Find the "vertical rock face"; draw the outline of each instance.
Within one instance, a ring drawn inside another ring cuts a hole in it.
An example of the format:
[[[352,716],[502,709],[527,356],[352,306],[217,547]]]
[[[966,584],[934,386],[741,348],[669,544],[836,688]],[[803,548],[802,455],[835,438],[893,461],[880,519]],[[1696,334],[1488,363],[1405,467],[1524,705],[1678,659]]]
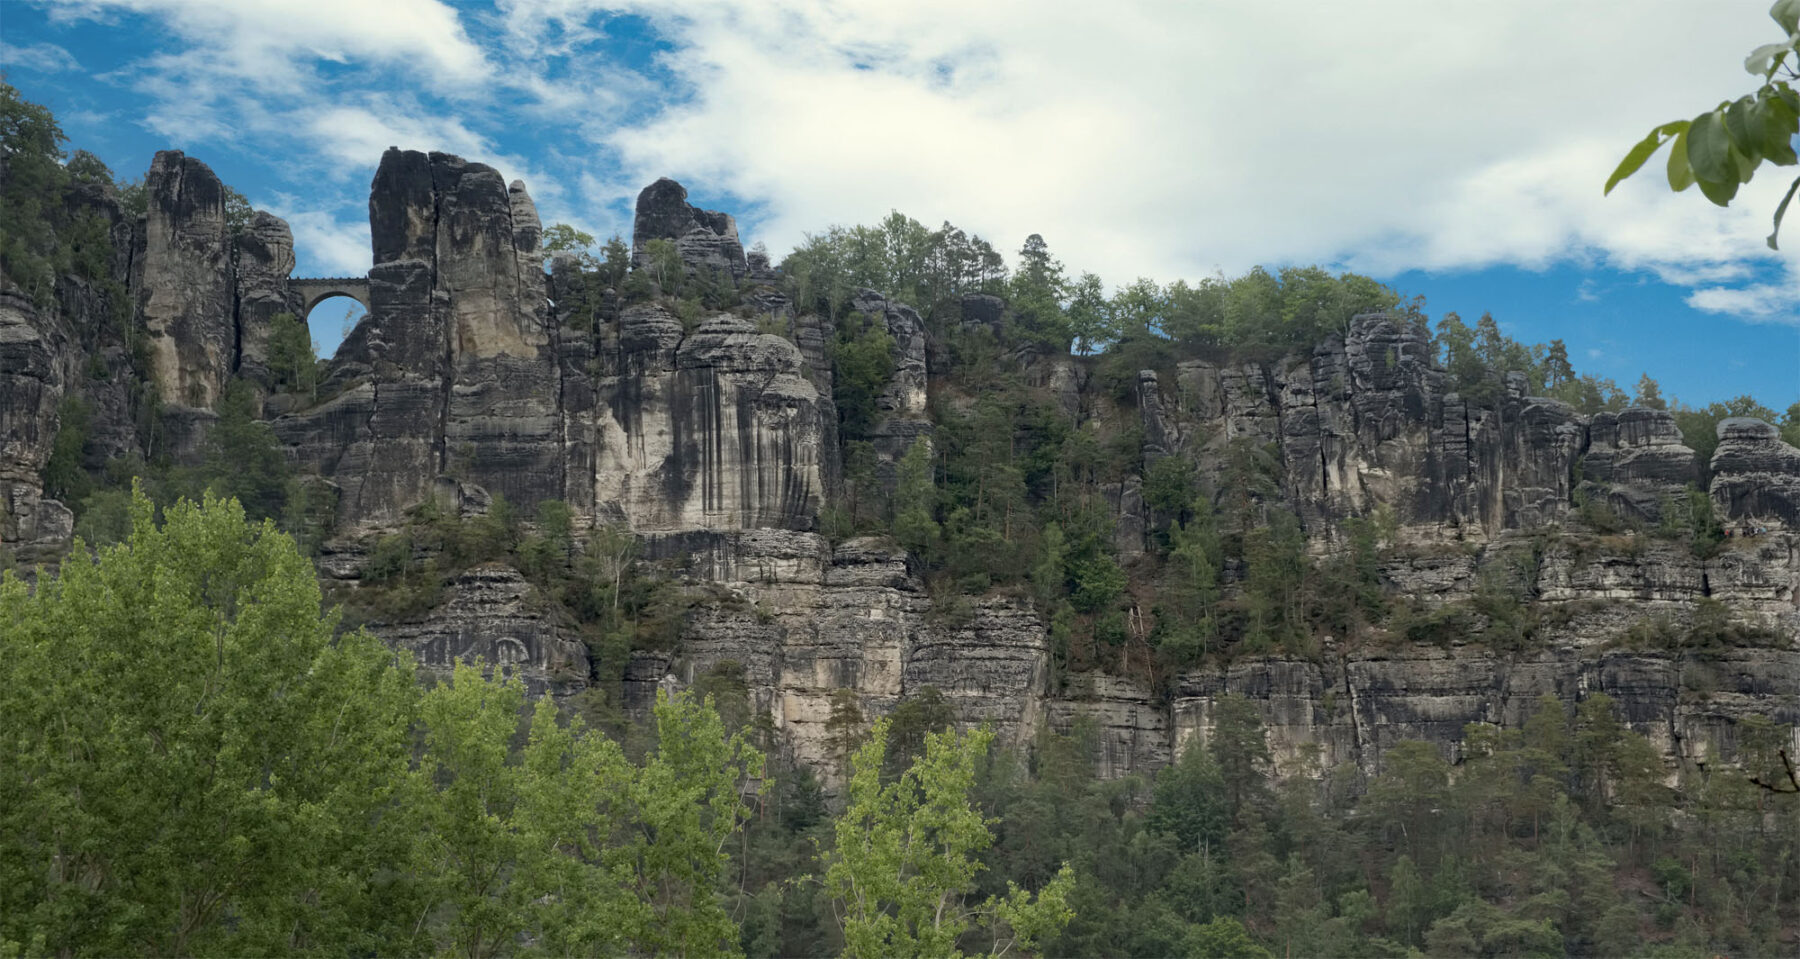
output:
[[[1735,416],[1724,420],[1717,425],[1718,444],[1711,463],[1713,474],[1710,490],[1716,507],[1729,519],[1778,523],[1790,529],[1800,529],[1800,450],[1784,443],[1775,427],[1758,419]]]
[[[1661,540],[1558,536],[1579,492],[1647,520],[1697,475],[1692,455],[1667,413],[1639,409],[1587,418],[1510,380],[1500,397],[1477,400],[1449,392],[1423,324],[1387,314],[1362,315],[1309,353],[1268,363],[1187,362],[1138,375],[1135,410],[1145,463],[1189,462],[1216,481],[1245,457],[1267,475],[1257,498],[1294,510],[1315,549],[1331,550],[1344,518],[1391,511],[1408,550],[1382,557],[1384,581],[1451,626],[1432,639],[1354,649],[1329,643],[1316,662],[1263,656],[1181,674],[1162,689],[1128,676],[1086,673],[1053,688],[1047,632],[1029,600],[996,593],[937,606],[904,551],[881,537],[829,543],[815,530],[841,468],[832,395],[834,317],[793,309],[765,257],[746,258],[731,217],[691,206],[680,184],[662,179],[640,194],[633,257],[642,265],[650,239],[671,239],[689,269],[731,275],[757,317],[678,318],[653,301],[622,306],[618,292],[592,290],[567,259],[543,274],[542,226],[525,185],[455,156],[389,149],[371,185],[370,313],[332,360],[319,402],[273,421],[296,462],[338,488],[341,541],[321,563],[328,577],[356,578],[355,537],[389,528],[427,499],[468,515],[489,508],[498,493],[524,508],[555,497],[573,507],[579,525],[611,522],[640,535],[649,559],[679,561],[696,602],[675,649],[641,654],[627,672],[627,693],[687,682],[733,661],[797,757],[837,774],[829,729],[834,693],[851,689],[868,719],[931,687],[964,722],[992,722],[1009,738],[1091,722],[1105,775],[1151,771],[1211,732],[1220,696],[1240,692],[1258,703],[1283,772],[1377,771],[1395,741],[1424,737],[1453,754],[1467,722],[1519,723],[1546,693],[1568,701],[1603,690],[1670,755],[1701,757],[1739,717],[1757,714],[1800,723],[1800,455],[1763,422],[1722,423],[1710,494],[1725,518],[1770,532],[1731,540],[1707,559]],[[283,222],[263,214],[228,241],[221,185],[201,163],[166,152],[151,171],[151,211],[130,270],[165,401],[209,405],[230,373],[265,377],[269,319],[291,307],[292,237]],[[0,292],[0,541],[67,536],[68,510],[43,497],[39,478],[84,339],[59,317]],[[590,670],[575,634],[512,568],[487,564],[455,574],[437,610],[376,628],[434,669],[471,654],[518,669],[538,692],[577,693]],[[873,443],[883,476],[933,426],[926,402],[935,355],[919,313],[872,290],[857,291],[849,307],[879,320],[891,337],[894,374],[880,394]],[[1114,409],[1086,357],[1007,356],[1074,421]],[[1534,604],[1538,631],[1529,653],[1488,652],[1496,626],[1472,600],[1501,576]],[[1143,475],[1127,475],[1103,491],[1116,512],[1115,545],[1128,564],[1169,520],[1145,506]],[[1653,638],[1688,625],[1709,596],[1768,640],[1710,653]],[[1005,331],[1005,302],[977,294],[960,301],[963,324]]]
[[[1698,464],[1693,450],[1686,446],[1672,415],[1667,411],[1633,407],[1616,414],[1608,412],[1597,413],[1588,424],[1588,449],[1580,461],[1585,495],[1602,496],[1621,514],[1652,522],[1660,521],[1665,502],[1685,496],[1686,487],[1698,480]]]
[[[773,528],[805,530],[815,526],[821,496],[819,391],[804,377],[800,349],[784,338],[760,333],[749,322],[729,316],[715,316],[684,337],[679,322],[657,306],[628,307],[620,319],[619,344],[597,385],[599,432],[593,496],[600,509],[639,532]]]
[[[58,561],[69,547],[74,517],[68,505],[46,494],[43,472],[53,452],[66,413],[81,403],[84,441],[76,452],[82,468],[97,468],[111,457],[142,453],[135,426],[133,359],[125,341],[132,307],[124,285],[132,276],[136,232],[110,184],[72,182],[59,195],[44,198],[71,221],[101,225],[112,248],[110,257],[89,266],[101,272],[61,275],[37,302],[18,287],[14,278],[0,273],[0,555],[27,564]],[[5,162],[0,159],[0,178],[6,177]]]
[[[62,503],[44,497],[41,472],[50,456],[59,421],[58,411],[69,377],[67,359],[75,353],[66,328],[23,296],[7,288],[0,291],[0,510],[0,544],[16,549],[36,544],[61,545],[72,534],[73,516]]]
[[[233,315],[234,274],[224,213],[225,187],[206,165],[177,151],[158,152],[145,179],[148,207],[139,296],[140,310],[147,332],[156,381],[166,404],[210,408],[236,363],[236,326]]]
[[[347,389],[322,407],[277,420],[277,430],[307,462],[343,487],[341,510],[349,522],[390,522],[431,493],[436,477],[446,472],[526,505],[563,495],[562,438],[554,346],[545,307],[545,282],[538,245],[541,229],[533,203],[520,183],[511,190],[495,169],[445,154],[389,149],[376,173],[369,206],[375,267],[370,272],[371,318],[348,340],[327,380]]]
[[[1546,695],[1568,703],[1600,692],[1612,698],[1625,722],[1671,757],[1709,760],[1724,740],[1719,734],[1747,716],[1763,716],[1781,725],[1800,725],[1800,654],[1742,648],[1702,659],[1661,652],[1610,651],[1581,655],[1558,651],[1515,660],[1473,650],[1420,650],[1378,657],[1354,656],[1331,666],[1277,659],[1251,661],[1223,670],[1201,670],[1183,674],[1173,707],[1175,740],[1204,743],[1211,734],[1217,699],[1229,693],[1246,696],[1259,707],[1279,774],[1294,775],[1343,767],[1367,775],[1379,774],[1385,753],[1404,739],[1429,741],[1455,760],[1466,724],[1477,723],[1520,727]]]
[[[720,534],[704,542],[690,536],[663,544],[695,559],[695,571],[726,591],[729,599],[702,607],[686,625],[677,654],[643,655],[627,679],[641,688],[637,699],[642,706],[658,681],[689,683],[721,662],[742,665],[754,701],[786,736],[794,757],[818,767],[827,783],[837,783],[843,757],[834,752],[829,727],[834,692],[854,691],[866,720],[887,714],[904,699],[935,688],[961,723],[991,723],[1008,742],[1027,739],[1044,723],[1049,654],[1046,634],[1029,602],[1003,597],[979,599],[965,617],[937,618],[919,580],[907,568],[907,553],[884,538],[851,539],[832,547],[814,533],[767,531]]]
[[[748,265],[733,216],[724,213],[700,209],[687,203],[687,190],[673,179],[661,178],[643,190],[637,199],[633,233],[633,264],[641,268],[649,264],[648,243],[655,239],[672,239],[684,263],[691,269],[702,271],[716,270],[738,281],[747,273]]]
[[[849,309],[882,321],[891,339],[890,353],[893,365],[893,373],[886,387],[876,398],[875,405],[882,415],[871,437],[877,460],[878,473],[885,482],[893,482],[894,466],[917,438],[930,436],[933,430],[927,411],[927,342],[924,322],[912,307],[891,301],[873,289],[861,289],[852,296]]]
[[[269,331],[274,315],[281,313],[298,314],[299,307],[288,295],[288,280],[295,266],[295,255],[291,230],[286,222],[268,213],[255,212],[246,232],[235,240],[236,285],[235,294],[238,333],[239,373],[266,385],[269,381],[267,365]]]

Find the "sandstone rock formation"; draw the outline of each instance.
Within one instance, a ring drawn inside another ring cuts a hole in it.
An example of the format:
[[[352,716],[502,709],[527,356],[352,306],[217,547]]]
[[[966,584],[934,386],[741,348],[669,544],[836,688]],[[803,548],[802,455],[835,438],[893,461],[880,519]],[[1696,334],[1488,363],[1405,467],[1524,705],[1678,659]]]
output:
[[[1800,451],[1781,441],[1778,431],[1771,425],[1752,418],[1727,418],[1717,426],[1718,445],[1713,456],[1711,493],[1716,505],[1726,516],[1753,524],[1775,523],[1791,530],[1800,528]]]
[[[724,213],[700,209],[687,203],[687,190],[673,179],[661,178],[643,190],[637,200],[632,242],[634,266],[643,267],[649,264],[648,243],[655,239],[671,239],[687,268],[701,271],[716,270],[736,280],[746,275],[748,265],[733,216]]]
[[[1800,723],[1800,454],[1758,420],[1722,422],[1709,493],[1724,522],[1767,530],[1703,556],[1668,541],[1581,533],[1580,504],[1599,504],[1632,522],[1656,524],[1700,472],[1668,413],[1635,408],[1586,417],[1511,380],[1494,400],[1450,392],[1423,324],[1389,314],[1362,315],[1308,354],[1265,363],[1187,361],[1108,392],[1092,359],[1021,348],[1002,358],[1076,429],[1109,412],[1136,418],[1144,467],[1173,458],[1217,491],[1249,461],[1267,488],[1225,490],[1259,508],[1291,508],[1317,555],[1341,548],[1346,518],[1391,517],[1397,545],[1380,559],[1383,586],[1409,603],[1414,625],[1377,644],[1324,635],[1315,659],[1257,656],[1150,680],[1150,667],[1053,677],[1050,634],[1030,599],[1008,594],[936,599],[906,552],[880,536],[828,541],[820,530],[842,476],[831,352],[842,316],[795,308],[766,256],[745,254],[731,216],[692,207],[681,184],[661,179],[639,195],[632,258],[642,267],[651,239],[671,239],[688,269],[730,277],[743,301],[739,313],[682,310],[589,288],[571,259],[543,265],[542,226],[525,185],[455,156],[389,149],[371,184],[370,312],[332,359],[317,397],[281,406],[271,424],[295,466],[336,503],[320,569],[343,589],[360,582],[371,542],[427,502],[452,515],[481,515],[502,496],[527,517],[548,499],[569,504],[578,530],[623,529],[694,599],[674,649],[639,650],[622,675],[627,705],[733,662],[792,756],[837,775],[828,729],[834,692],[850,690],[869,719],[932,687],[964,722],[992,722],[1010,740],[1091,722],[1106,775],[1151,771],[1210,730],[1219,696],[1242,692],[1259,704],[1283,772],[1373,774],[1393,742],[1424,737],[1453,755],[1468,722],[1517,723],[1545,693],[1567,701],[1603,691],[1672,758],[1709,756],[1743,715]],[[176,458],[194,455],[224,384],[234,375],[266,383],[268,322],[294,308],[292,234],[279,219],[260,213],[234,238],[224,221],[224,187],[198,160],[163,152],[151,169],[149,215],[132,225],[106,197],[93,200],[122,239],[116,278],[130,283],[153,374]],[[146,455],[134,421],[129,351],[76,292],[51,309],[0,289],[0,541],[13,550],[67,544],[71,514],[41,487],[63,399],[77,381],[94,405],[93,456]],[[598,679],[571,624],[513,568],[487,563],[453,572],[436,609],[373,626],[434,670],[471,655],[520,671],[534,692],[569,697]],[[928,400],[951,355],[912,306],[860,289],[847,306],[880,322],[892,339],[893,376],[880,393],[873,444],[880,476],[935,429]],[[1130,564],[1171,521],[1145,505],[1145,474],[1131,473],[1106,487],[1117,554]],[[1531,608],[1538,641],[1511,653],[1477,600],[1500,583]],[[1747,641],[1691,648],[1657,640],[1721,609]],[[959,302],[964,332],[1006,331],[1005,301],[974,293]],[[78,377],[89,356],[107,376]]]
[[[233,369],[236,353],[236,326],[233,313],[234,270],[225,215],[226,188],[206,165],[175,150],[158,152],[146,177],[145,189],[149,199],[139,292],[140,310],[149,339],[154,378],[166,404],[203,409],[213,406]]]
[[[482,661],[521,677],[530,695],[570,696],[587,688],[590,665],[587,650],[566,624],[557,621],[555,606],[536,593],[516,570],[501,564],[484,564],[458,574],[447,584],[442,601],[422,617],[398,622],[374,624],[373,628],[390,644],[414,653],[422,671],[440,677],[448,676],[457,660]]]

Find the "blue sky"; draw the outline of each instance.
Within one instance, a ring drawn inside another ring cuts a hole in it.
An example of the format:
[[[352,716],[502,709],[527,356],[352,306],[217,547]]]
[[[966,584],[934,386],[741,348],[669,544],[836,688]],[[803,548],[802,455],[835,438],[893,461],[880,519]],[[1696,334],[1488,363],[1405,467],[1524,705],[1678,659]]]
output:
[[[1604,199],[1599,189],[1616,158],[1651,126],[1754,89],[1739,65],[1750,48],[1776,37],[1763,0],[1678,4],[1599,0],[1468,5],[1413,0],[1311,8],[1300,18],[1290,5],[827,0],[493,0],[0,0],[0,63],[25,95],[54,109],[71,139],[126,176],[142,175],[155,149],[182,148],[295,228],[300,275],[331,275],[367,269],[367,187],[383,147],[451,150],[526,181],[547,222],[567,221],[600,236],[628,231],[631,198],[658,175],[680,178],[697,203],[735,213],[747,241],[763,240],[778,258],[811,230],[875,220],[895,208],[931,225],[948,219],[1010,251],[1038,231],[1067,265],[1121,285],[1142,274],[1164,281],[1311,262],[1368,273],[1470,320],[1490,310],[1510,335],[1528,342],[1564,338],[1579,369],[1631,385],[1647,371],[1672,395],[1695,405],[1749,392],[1780,410],[1800,397],[1800,258],[1763,247],[1769,213],[1789,179],[1767,170],[1728,210],[1662,187],[1657,163]],[[334,344],[343,317],[315,313],[315,337]]]

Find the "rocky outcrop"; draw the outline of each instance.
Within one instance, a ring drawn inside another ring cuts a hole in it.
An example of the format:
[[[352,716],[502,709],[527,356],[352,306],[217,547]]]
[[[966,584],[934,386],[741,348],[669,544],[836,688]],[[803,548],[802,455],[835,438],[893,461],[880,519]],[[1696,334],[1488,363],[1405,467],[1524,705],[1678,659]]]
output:
[[[236,322],[239,374],[267,386],[271,382],[267,365],[270,328],[275,316],[282,313],[298,316],[301,307],[289,294],[288,281],[295,267],[295,253],[291,231],[286,221],[260,210],[254,214],[245,232],[234,240]]]
[[[633,233],[633,262],[639,269],[650,265],[649,242],[656,239],[672,240],[687,269],[703,272],[716,271],[737,281],[747,273],[748,265],[733,216],[724,213],[700,209],[687,203],[687,190],[675,180],[662,178],[641,191],[637,199]]]
[[[645,704],[656,683],[688,684],[723,662],[741,665],[754,703],[767,710],[796,759],[818,766],[829,783],[841,773],[830,726],[833,695],[842,689],[855,692],[864,727],[927,688],[938,690],[961,723],[989,723],[1008,741],[1028,739],[1043,722],[1048,665],[1048,638],[1029,602],[988,596],[957,615],[938,615],[918,579],[909,571],[906,552],[881,538],[852,539],[832,547],[815,533],[765,530],[657,539],[654,551],[691,557],[691,575],[725,592],[703,603],[687,621],[677,653],[641,657],[629,674],[635,700]]]
[[[138,433],[141,377],[125,339],[133,324],[131,297],[127,289],[141,235],[141,220],[135,226],[121,208],[116,190],[108,183],[72,181],[59,197],[44,198],[65,220],[83,225],[80,272],[56,276],[51,287],[20,288],[19,279],[0,272],[0,561],[55,564],[68,549],[74,526],[72,507],[46,494],[44,471],[65,428],[73,429],[66,452],[75,456],[60,467],[97,471],[109,458],[143,453]],[[95,250],[96,243],[108,243],[111,250]],[[0,158],[0,178],[6,175],[4,158]]]
[[[1800,450],[1784,443],[1774,426],[1753,418],[1736,417],[1723,420],[1717,426],[1718,444],[1711,463],[1713,477],[1710,489],[1716,508],[1728,519],[1753,524],[1779,524],[1790,529],[1800,529]]]
[[[885,483],[893,483],[894,466],[918,438],[930,436],[933,430],[927,410],[928,353],[925,323],[915,309],[905,304],[891,301],[876,291],[862,288],[851,297],[849,309],[880,321],[889,335],[893,372],[887,385],[877,397],[875,405],[882,414],[871,438],[877,458],[877,473]]]
[[[490,664],[522,679],[530,695],[568,696],[587,688],[590,666],[586,647],[574,636],[574,630],[558,622],[552,604],[535,594],[534,590],[515,569],[499,564],[484,564],[458,574],[446,585],[443,599],[424,616],[406,621],[370,624],[390,645],[413,652],[423,673],[446,676],[458,660]]]
[[[148,207],[139,286],[139,308],[148,338],[154,377],[165,404],[204,409],[214,405],[226,380],[236,365],[237,331],[233,313],[235,278],[225,214],[226,189],[211,169],[176,150],[158,152],[145,179]]]
[[[529,507],[564,494],[563,436],[553,338],[548,326],[539,250],[540,224],[523,186],[511,190],[495,169],[445,154],[389,149],[376,173],[370,206],[374,266],[370,272],[370,320],[360,324],[341,348],[326,379],[326,391],[337,394],[316,407],[279,418],[274,425],[300,462],[341,486],[340,516],[349,523],[393,523],[408,508],[424,500],[439,476],[449,474]]]
[[[602,357],[602,371],[595,383],[596,465],[592,480],[594,501],[608,518],[641,532],[770,528],[809,529],[815,525],[821,496],[819,392],[804,375],[800,349],[788,339],[761,333],[745,320],[718,315],[685,336],[678,321],[657,306],[628,307],[620,320],[617,351]]]
[[[1672,414],[1662,410],[1633,407],[1616,414],[1605,411],[1594,416],[1588,424],[1588,448],[1581,461],[1582,495],[1604,497],[1615,510],[1628,517],[1652,523],[1661,520],[1666,503],[1685,497],[1687,488],[1699,479],[1698,466],[1694,451],[1686,446]]]
[[[28,299],[14,290],[0,290],[0,509],[0,544],[15,550],[61,546],[72,532],[73,518],[66,506],[44,496],[42,471],[51,454],[59,422],[59,410],[68,377],[64,357],[72,352],[67,333]]]
[[[732,277],[744,304],[737,316],[622,295],[565,256],[544,272],[541,223],[525,185],[455,156],[389,149],[371,186],[370,311],[332,360],[317,398],[280,403],[272,426],[309,483],[337,503],[337,528],[319,563],[343,587],[358,577],[368,541],[424,502],[471,517],[507,498],[528,518],[545,499],[569,503],[578,533],[604,524],[636,534],[644,557],[686,597],[688,615],[625,668],[624,701],[636,709],[731,662],[791,754],[836,780],[842,758],[833,702],[851,691],[865,724],[932,688],[963,723],[989,723],[1014,742],[1046,729],[1092,729],[1105,776],[1150,772],[1211,731],[1221,696],[1241,692],[1259,705],[1282,772],[1372,774],[1393,742],[1423,737],[1453,756],[1468,722],[1519,723],[1546,694],[1568,703],[1604,691],[1674,759],[1704,757],[1751,713],[1799,723],[1800,454],[1756,420],[1722,423],[1710,491],[1719,514],[1767,533],[1729,539],[1711,556],[1643,533],[1601,536],[1585,528],[1584,496],[1648,524],[1697,477],[1693,455],[1666,412],[1636,409],[1588,418],[1508,377],[1477,398],[1450,391],[1423,323],[1390,314],[1361,315],[1308,353],[1263,363],[1186,360],[1119,385],[1094,361],[1022,344],[1000,355],[1075,430],[1141,432],[1143,468],[1103,483],[1117,554],[1138,575],[1156,563],[1144,556],[1173,519],[1146,506],[1149,470],[1191,466],[1210,490],[1245,504],[1236,525],[1291,508],[1317,554],[1342,548],[1345,519],[1378,516],[1399,542],[1377,562],[1384,586],[1407,608],[1386,635],[1322,637],[1316,658],[1253,657],[1149,681],[1157,665],[1121,652],[1129,676],[1094,670],[1052,680],[1049,634],[1032,602],[1015,594],[944,595],[928,589],[906,552],[882,537],[826,541],[819,520],[842,480],[832,353],[844,315],[794,306],[765,256],[746,256],[729,215],[693,208],[680,184],[662,179],[640,194],[632,258],[646,267],[650,240],[670,239],[688,270]],[[280,220],[260,213],[234,238],[223,221],[224,189],[202,163],[166,152],[151,171],[151,212],[117,272],[131,278],[178,450],[194,451],[222,386],[233,373],[267,383],[267,328],[275,313],[294,309],[292,236]],[[55,311],[0,292],[0,541],[65,542],[70,514],[40,488],[61,401],[91,340],[106,454],[130,448],[131,404],[106,384],[125,351]],[[453,574],[436,609],[373,627],[435,672],[471,656],[520,672],[535,693],[578,693],[592,671],[573,627],[512,568],[488,564]],[[889,483],[905,451],[934,434],[928,394],[953,355],[912,307],[862,289],[847,304],[888,333],[894,374],[876,396],[875,471]],[[1008,334],[1009,310],[999,297],[971,293],[958,300],[960,335]]]
[[[1175,739],[1203,743],[1212,733],[1216,703],[1229,692],[1250,698],[1262,715],[1279,774],[1317,775],[1340,769],[1366,776],[1379,774],[1386,750],[1406,739],[1433,743],[1454,762],[1467,724],[1482,723],[1518,728],[1547,697],[1567,705],[1597,693],[1611,697],[1625,722],[1674,760],[1692,762],[1730,755],[1730,728],[1744,717],[1759,716],[1784,725],[1800,725],[1800,651],[1740,649],[1698,654],[1657,651],[1607,650],[1583,654],[1563,651],[1510,660],[1472,649],[1442,650],[1421,649],[1357,655],[1327,666],[1290,660],[1258,660],[1219,670],[1198,670],[1182,676],[1173,707]]]

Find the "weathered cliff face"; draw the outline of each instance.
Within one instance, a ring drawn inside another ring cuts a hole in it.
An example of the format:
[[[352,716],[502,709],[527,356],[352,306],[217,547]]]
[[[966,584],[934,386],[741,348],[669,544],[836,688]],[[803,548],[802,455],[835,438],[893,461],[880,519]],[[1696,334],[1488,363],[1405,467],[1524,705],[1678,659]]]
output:
[[[553,336],[548,328],[538,242],[542,229],[522,185],[511,191],[495,169],[444,154],[389,149],[377,172],[370,205],[374,265],[370,273],[370,315],[346,340],[326,378],[326,390],[338,395],[317,407],[279,418],[274,426],[302,462],[341,488],[339,514],[349,524],[391,524],[430,494],[439,476],[448,475],[527,505],[563,495],[562,436]]]
[[[618,350],[602,356],[596,403],[594,499],[600,514],[640,532],[771,528],[809,529],[815,526],[821,491],[819,392],[802,374],[803,356],[790,340],[759,332],[745,320],[718,315],[684,336],[679,322],[656,306],[633,306],[620,317]]]
[[[175,150],[158,152],[145,179],[149,201],[139,290],[140,310],[148,337],[154,377],[165,404],[210,409],[236,363],[236,330],[233,312],[234,271],[225,214],[226,189],[208,166]]]
[[[66,505],[45,496],[41,473],[50,456],[58,424],[59,407],[70,375],[66,358],[74,353],[67,327],[13,290],[0,290],[0,509],[0,545],[33,555],[47,548],[53,550],[67,541],[73,530],[73,516]]]
[[[483,564],[455,575],[446,586],[442,600],[425,615],[398,621],[372,623],[370,628],[395,647],[412,651],[422,672],[441,678],[448,676],[458,660],[490,663],[522,679],[530,695],[570,696],[587,688],[590,669],[588,653],[570,624],[559,621],[556,605],[538,594],[516,570],[502,564]]]
[[[109,458],[142,452],[136,422],[137,383],[142,381],[125,338],[133,320],[128,287],[142,240],[142,220],[134,224],[122,209],[112,185],[74,181],[59,200],[66,220],[85,224],[111,242],[111,256],[89,264],[85,272],[58,276],[51,294],[38,303],[0,273],[0,552],[24,564],[56,561],[68,547],[73,529],[71,506],[46,495],[43,474],[71,403],[80,403],[84,437],[77,454],[79,465],[95,468]]]
[[[909,571],[907,554],[883,538],[853,539],[833,546],[815,533],[765,530],[665,540],[657,549],[690,558],[693,576],[725,590],[725,597],[703,604],[687,623],[675,653],[641,654],[627,675],[628,701],[643,709],[660,683],[684,686],[722,662],[742,665],[755,705],[769,712],[794,758],[818,766],[827,783],[837,783],[843,757],[832,743],[833,693],[853,692],[865,719],[872,720],[928,687],[939,691],[962,723],[991,723],[1004,740],[1027,739],[1043,723],[1048,683],[1048,644],[1045,631],[1029,602],[999,596],[979,599],[954,618],[937,614],[918,577]]]
[[[1326,535],[1334,520],[1391,507],[1401,523],[1421,535],[1484,538],[1505,529],[1532,528],[1561,519],[1571,505],[1573,467],[1587,443],[1587,424],[1566,403],[1524,395],[1514,381],[1494,409],[1475,407],[1444,387],[1442,373],[1432,367],[1433,350],[1426,329],[1394,315],[1357,316],[1346,337],[1321,343],[1309,360],[1264,366],[1220,367],[1197,360],[1180,364],[1174,408],[1159,403],[1144,407],[1144,427],[1160,453],[1186,447],[1215,478],[1222,474],[1229,443],[1245,439],[1274,450],[1280,461],[1283,496],[1313,535]]]
[[[1604,497],[1608,505],[1619,513],[1648,522],[1659,522],[1666,507],[1685,497],[1687,488],[1699,479],[1695,453],[1685,445],[1672,415],[1662,410],[1631,408],[1619,413],[1597,413],[1590,422],[1588,448],[1580,463],[1584,495]]]
[[[894,466],[917,439],[931,436],[932,426],[926,407],[928,378],[926,329],[923,320],[911,306],[891,301],[876,291],[863,288],[850,299],[849,309],[881,321],[891,339],[890,354],[894,370],[888,384],[874,401],[882,416],[871,437],[877,460],[878,474],[887,482],[892,482]]]
[[[1800,725],[1800,454],[1756,420],[1721,423],[1709,495],[1736,535],[1709,557],[1645,533],[1605,537],[1582,531],[1582,503],[1652,526],[1686,499],[1698,465],[1667,412],[1637,409],[1587,418],[1510,380],[1495,401],[1475,402],[1448,390],[1423,324],[1388,315],[1363,316],[1308,355],[1260,365],[1185,360],[1172,370],[1140,372],[1128,404],[1101,389],[1092,360],[1021,347],[1003,357],[1079,430],[1137,421],[1145,466],[1173,457],[1231,496],[1249,460],[1264,476],[1252,499],[1293,509],[1317,555],[1339,548],[1345,518],[1392,515],[1398,547],[1381,556],[1381,581],[1412,617],[1380,637],[1321,636],[1316,659],[1261,657],[1160,677],[1149,661],[1052,680],[1049,634],[1029,601],[1000,593],[935,602],[903,550],[878,537],[828,542],[818,530],[841,473],[831,356],[838,318],[794,308],[765,257],[746,257],[730,216],[691,207],[680,184],[659,180],[640,195],[633,258],[644,266],[651,239],[671,239],[687,269],[730,276],[747,313],[700,316],[588,288],[567,258],[543,272],[540,221],[524,185],[457,157],[389,149],[371,186],[370,312],[333,359],[315,403],[281,405],[272,427],[308,480],[336,494],[336,528],[319,564],[342,589],[360,582],[372,539],[422,504],[473,517],[503,495],[527,517],[545,499],[569,503],[578,531],[604,524],[633,533],[695,599],[673,651],[639,652],[624,676],[626,701],[644,706],[657,686],[689,684],[720,663],[735,662],[794,757],[838,774],[831,727],[834,693],[849,690],[867,720],[932,687],[962,722],[991,722],[1010,740],[1091,720],[1104,775],[1151,771],[1210,729],[1220,696],[1243,692],[1260,706],[1283,772],[1376,772],[1393,742],[1424,737],[1454,755],[1467,722],[1517,723],[1545,693],[1568,701],[1604,691],[1673,758],[1701,758],[1730,741],[1733,722],[1753,713]],[[175,441],[193,450],[228,376],[267,382],[267,328],[275,313],[294,309],[292,236],[280,220],[260,213],[234,238],[223,221],[224,188],[198,161],[166,152],[152,169],[150,215],[126,240],[118,276],[131,279]],[[372,624],[435,671],[462,655],[508,664],[537,691],[566,697],[589,683],[592,667],[572,625],[512,568],[487,563],[453,574],[432,611]],[[39,476],[57,427],[57,408],[90,337],[64,315],[0,292],[0,480],[6,544],[67,541],[68,510],[43,496]],[[934,428],[927,400],[950,355],[913,308],[864,289],[848,305],[886,327],[895,374],[878,395],[874,446],[881,475]],[[1145,505],[1143,475],[1127,475],[1103,491],[1115,514],[1114,548],[1130,565],[1171,521]],[[94,385],[101,459],[130,447],[130,401]],[[1007,329],[1005,301],[977,293],[960,302],[963,328]],[[1530,645],[1486,603],[1496,591],[1516,597],[1533,623]],[[125,370],[120,346],[101,343],[102,362]]]
[[[1800,451],[1782,442],[1776,429],[1769,424],[1751,418],[1728,418],[1717,426],[1718,445],[1711,466],[1714,475],[1710,489],[1716,506],[1724,515],[1750,524],[1775,523],[1790,529],[1800,529]]]
[[[292,234],[287,223],[269,213],[259,211],[254,213],[246,230],[234,240],[237,370],[245,377],[266,386],[271,382],[267,365],[271,324],[277,314],[299,315],[299,306],[289,294],[288,281],[295,267],[295,254]]]

